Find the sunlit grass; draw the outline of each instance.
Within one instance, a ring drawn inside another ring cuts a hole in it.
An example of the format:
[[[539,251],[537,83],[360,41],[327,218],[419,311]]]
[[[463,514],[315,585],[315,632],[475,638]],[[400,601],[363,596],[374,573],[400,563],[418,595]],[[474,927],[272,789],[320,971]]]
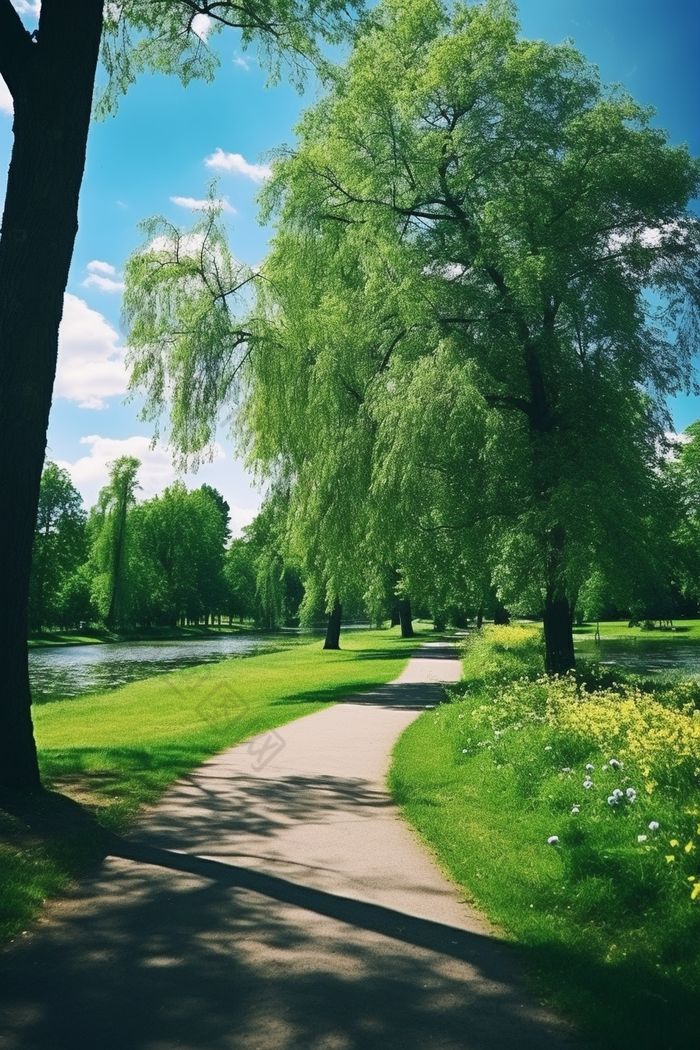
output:
[[[46,785],[69,796],[93,810],[101,827],[118,832],[126,830],[143,804],[156,802],[168,785],[213,754],[235,744],[313,712],[351,693],[366,691],[396,678],[420,639],[403,641],[396,630],[343,632],[340,651],[324,651],[318,638],[288,650],[201,666],[134,683],[108,693],[42,705],[33,710],[43,779]],[[32,833],[21,818],[0,812],[0,939],[20,932],[44,899],[55,894],[100,854],[100,844],[93,831],[81,827],[49,838]]]
[[[602,641],[610,640],[632,642],[636,640],[691,644],[700,644],[700,620],[694,619],[673,620],[673,628],[659,628],[657,623],[654,629],[647,629],[641,626],[630,627],[627,620],[592,622],[573,626],[574,639],[577,646],[581,643],[594,643],[597,628]]]
[[[577,694],[576,684],[537,682],[540,639],[536,627],[488,630],[472,642],[465,659],[466,681],[454,692],[454,701],[424,715],[409,727],[396,748],[390,781],[395,797],[453,877],[518,946],[539,992],[579,1022],[603,1047],[684,1048],[697,1038],[697,1004],[700,991],[700,896],[691,897],[700,873],[700,817],[695,766],[700,764],[692,685],[686,710],[662,689],[655,696],[628,691]],[[607,802],[615,789],[623,792],[623,800]],[[610,766],[610,758],[623,760],[622,767]],[[592,787],[583,787],[590,772]]]

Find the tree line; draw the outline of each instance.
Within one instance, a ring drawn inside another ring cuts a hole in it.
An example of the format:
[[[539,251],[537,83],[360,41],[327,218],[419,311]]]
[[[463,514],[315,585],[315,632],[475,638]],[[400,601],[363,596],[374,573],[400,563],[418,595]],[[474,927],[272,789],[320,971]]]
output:
[[[47,628],[76,629],[82,624],[116,630],[220,623],[223,618],[252,621],[261,627],[274,628],[294,620],[300,601],[300,584],[293,571],[276,560],[274,524],[264,512],[236,539],[231,539],[228,504],[217,490],[207,484],[190,491],[179,480],[151,499],[138,500],[138,459],[126,456],[110,464],[109,483],[101,490],[97,503],[87,512],[66,470],[48,461],[42,474],[37,525],[34,540],[29,606],[29,629],[36,632]]]

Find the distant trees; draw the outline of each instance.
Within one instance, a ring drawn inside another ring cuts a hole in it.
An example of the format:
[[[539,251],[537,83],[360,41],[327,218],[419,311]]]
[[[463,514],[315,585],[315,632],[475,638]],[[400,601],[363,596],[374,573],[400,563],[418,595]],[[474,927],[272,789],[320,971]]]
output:
[[[73,485],[66,470],[49,461],[42,474],[37,521],[32,554],[32,571],[29,602],[29,626],[37,632],[47,625],[64,624],[71,615],[77,587],[75,577],[87,554],[86,516],[80,495]]]
[[[66,471],[48,462],[43,476],[31,582],[31,629],[77,627],[81,621],[100,623],[116,631],[141,627],[171,627],[220,622],[222,618],[245,620],[267,630],[297,623],[305,589],[299,572],[283,555],[285,500],[267,498],[260,513],[238,539],[231,540],[228,504],[217,490],[206,484],[191,491],[179,480],[148,500],[137,500],[139,460],[124,456],[110,465],[110,479],[88,517]]]

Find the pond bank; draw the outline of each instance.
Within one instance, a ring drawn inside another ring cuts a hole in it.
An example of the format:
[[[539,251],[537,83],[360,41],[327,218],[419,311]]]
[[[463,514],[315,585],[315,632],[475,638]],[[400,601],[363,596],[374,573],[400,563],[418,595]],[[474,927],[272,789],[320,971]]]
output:
[[[81,631],[36,632],[27,637],[29,649],[48,647],[151,641],[176,641],[194,638],[206,638],[227,635],[253,635],[270,634],[247,624],[235,624],[230,626],[204,626],[147,628],[131,631],[113,632],[103,628],[91,628]],[[273,633],[283,634],[291,630],[285,628]]]

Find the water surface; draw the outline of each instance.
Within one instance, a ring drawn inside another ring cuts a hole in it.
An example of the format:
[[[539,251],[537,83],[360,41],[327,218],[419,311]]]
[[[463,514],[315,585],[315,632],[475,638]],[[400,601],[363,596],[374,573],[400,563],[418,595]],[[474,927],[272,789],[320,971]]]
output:
[[[39,703],[109,690],[125,684],[198,664],[217,662],[228,658],[245,656],[256,652],[273,650],[291,643],[292,639],[278,636],[220,635],[222,636],[170,641],[93,644],[31,649],[29,655],[29,670],[34,702]]]
[[[603,665],[618,665],[634,673],[643,674],[651,674],[677,672],[685,677],[700,677],[700,645],[667,640],[659,640],[634,638],[629,641],[614,639],[602,639],[600,644],[575,642],[576,651],[582,656],[590,660],[596,660]]]

